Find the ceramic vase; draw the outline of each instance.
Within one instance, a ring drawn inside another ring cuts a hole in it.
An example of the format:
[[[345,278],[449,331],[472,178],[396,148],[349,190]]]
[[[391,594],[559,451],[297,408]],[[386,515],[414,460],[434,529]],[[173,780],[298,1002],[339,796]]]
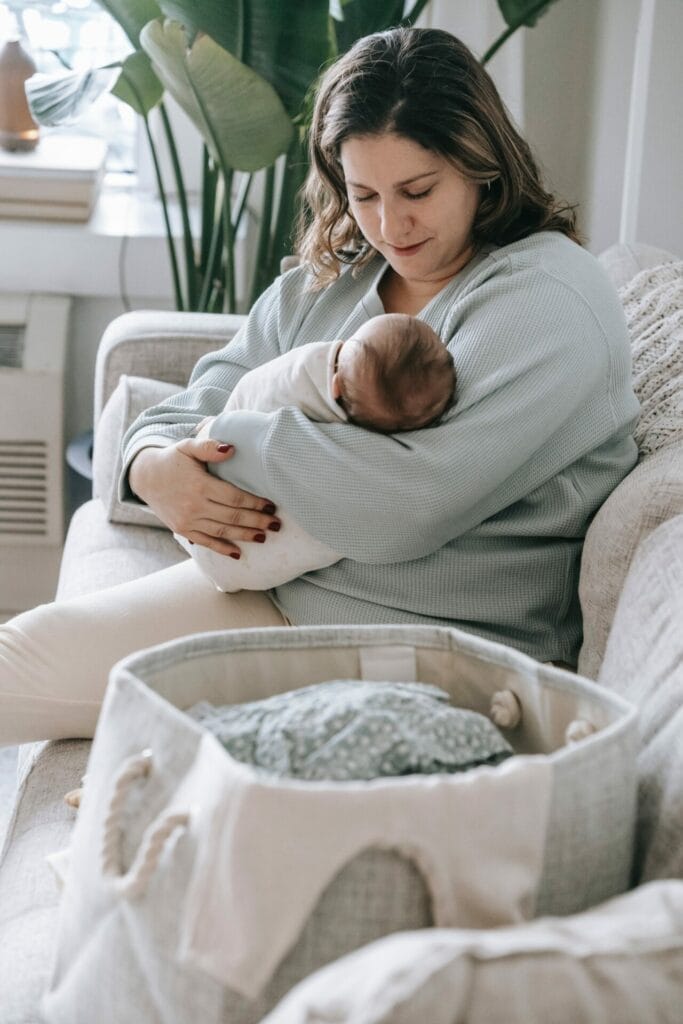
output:
[[[0,52],[0,147],[12,151],[23,151],[32,150],[37,144],[39,136],[38,128],[31,115],[24,89],[24,82],[36,72],[36,64],[23,48],[19,39],[14,38],[7,41]]]

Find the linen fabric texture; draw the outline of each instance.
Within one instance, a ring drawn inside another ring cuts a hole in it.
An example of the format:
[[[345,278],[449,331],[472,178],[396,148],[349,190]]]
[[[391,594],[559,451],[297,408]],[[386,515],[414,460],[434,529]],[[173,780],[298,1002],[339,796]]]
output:
[[[179,1022],[192,1018],[238,1024],[258,1021],[293,984],[329,960],[391,931],[425,927],[435,920],[499,925],[549,910],[570,912],[622,889],[628,877],[634,802],[632,763],[635,713],[621,700],[576,677],[458,631],[425,627],[313,627],[203,634],[131,656],[116,667],[93,746],[84,800],[77,821],[61,913],[55,974],[44,1007],[46,1021],[76,1024],[94,1019]],[[295,779],[264,779],[234,760],[181,710],[201,700],[256,699],[338,675],[370,679],[390,665],[398,682],[420,679],[444,687],[458,704],[483,712],[498,689],[512,686],[524,710],[512,741],[520,756],[460,775],[411,776],[352,783],[308,783]],[[133,899],[121,894],[117,877],[102,874],[98,856],[115,778],[125,760],[149,745],[155,763],[148,778],[131,786],[121,817],[120,866],[124,883],[138,870],[139,853],[168,813],[192,809],[187,826],[168,833],[143,892]],[[319,827],[329,856],[338,850],[329,886],[320,874],[317,885],[307,889],[306,875],[322,862],[312,840]],[[439,866],[443,859],[418,856],[419,838],[430,834],[459,865],[454,884]],[[592,737],[568,748],[562,745],[567,723],[580,714],[597,727]],[[361,826],[388,838],[390,849],[357,849],[352,842]],[[299,919],[293,931],[288,881],[292,881]],[[452,802],[446,815],[432,812],[443,799]],[[231,875],[240,855],[249,868]],[[602,787],[591,787],[598,766]],[[232,930],[232,942],[215,941]]]
[[[180,391],[179,386],[159,380],[122,374],[117,386],[104,408],[98,424],[93,466],[93,494],[104,502],[110,522],[133,525],[164,527],[162,523],[149,507],[141,503],[121,502],[118,495],[118,482],[122,469],[121,440],[129,426],[146,409],[169,398]]]
[[[642,407],[635,434],[640,454],[638,465],[607,499],[588,530],[583,550],[579,591],[584,623],[584,636],[578,664],[579,672],[597,680],[619,597],[633,557],[641,542],[659,525],[683,512],[683,262],[663,253],[653,255],[654,265],[640,269],[637,263],[624,262],[625,254],[620,252],[621,264],[612,267],[624,307],[632,345],[634,389]]]
[[[683,881],[673,880],[652,883],[572,918],[547,918],[510,928],[471,931],[430,929],[386,937],[324,968],[297,986],[261,1024],[413,1024],[420,1020],[435,1024],[508,1024],[512,1021],[530,1024],[574,1024],[578,1022],[617,1021],[621,1024],[677,1024],[680,1020],[680,995],[683,984]]]
[[[587,524],[601,503],[636,462],[636,447],[631,435],[639,409],[631,388],[628,336],[619,299],[596,259],[560,234],[550,232],[478,254],[419,314],[448,345],[461,375],[456,407],[435,427],[393,436],[360,430],[346,423],[314,424],[292,407],[271,414],[233,412],[229,439],[237,449],[230,461],[233,482],[274,502],[315,538],[344,556],[340,562],[277,587],[274,596],[284,614],[294,623],[447,623],[521,649],[540,660],[576,661],[581,629],[577,590],[580,551]],[[384,311],[377,289],[387,265],[378,257],[355,275],[348,268],[330,288],[313,292],[306,266],[284,273],[258,301],[243,328],[227,347],[199,361],[188,391],[145,413],[126,436],[121,498],[127,497],[125,470],[140,447],[169,444],[188,434],[204,416],[220,413],[232,389],[249,369],[307,342],[348,336],[371,317]]]
[[[634,884],[672,877],[683,878],[683,743],[683,629],[683,514],[657,527],[640,545],[629,571],[616,612],[614,626],[600,671],[599,684],[638,705],[639,748],[637,762],[639,791],[637,837],[634,868]]]

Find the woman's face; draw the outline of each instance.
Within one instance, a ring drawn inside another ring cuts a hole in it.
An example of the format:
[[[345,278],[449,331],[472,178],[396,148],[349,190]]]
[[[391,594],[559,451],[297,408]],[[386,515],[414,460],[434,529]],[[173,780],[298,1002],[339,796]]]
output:
[[[471,231],[479,200],[479,187],[462,176],[446,158],[396,134],[351,137],[343,143],[340,154],[351,212],[366,240],[385,257],[395,272],[408,281],[440,281],[449,279],[468,262],[472,254]]]

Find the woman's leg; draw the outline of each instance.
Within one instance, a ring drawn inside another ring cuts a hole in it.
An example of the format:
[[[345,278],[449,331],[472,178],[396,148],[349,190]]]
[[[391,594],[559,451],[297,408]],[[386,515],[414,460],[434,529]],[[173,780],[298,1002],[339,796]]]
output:
[[[0,627],[0,745],[43,739],[92,737],[111,666],[133,651],[196,632],[287,624],[266,593],[246,591],[231,594],[219,593],[190,560],[164,570],[79,598],[41,606],[21,614]]]

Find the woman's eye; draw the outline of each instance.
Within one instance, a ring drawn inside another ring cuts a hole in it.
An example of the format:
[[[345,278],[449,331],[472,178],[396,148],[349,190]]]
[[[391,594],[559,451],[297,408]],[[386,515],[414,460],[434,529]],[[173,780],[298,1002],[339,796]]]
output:
[[[356,195],[352,196],[353,201],[360,203],[367,202],[373,198],[372,193],[371,195],[359,196]]]
[[[417,200],[428,196],[432,192],[432,187],[418,193],[406,193],[406,197],[412,200]]]

